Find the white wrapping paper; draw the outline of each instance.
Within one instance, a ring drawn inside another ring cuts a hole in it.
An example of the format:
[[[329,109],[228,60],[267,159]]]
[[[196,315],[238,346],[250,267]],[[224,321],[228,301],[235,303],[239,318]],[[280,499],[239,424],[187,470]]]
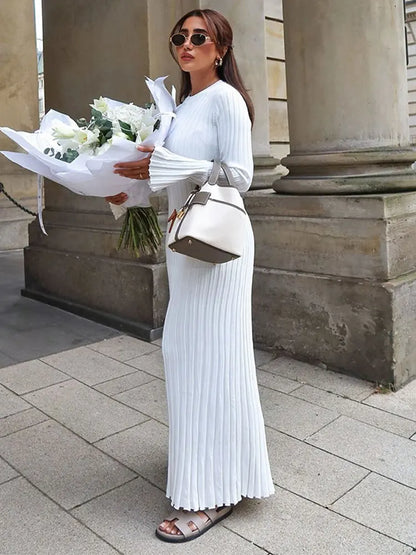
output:
[[[0,127],[1,131],[21,147],[26,153],[1,151],[8,159],[25,168],[64,186],[73,192],[81,195],[103,197],[125,192],[129,195],[129,190],[134,189],[134,195],[124,203],[123,208],[131,205],[150,206],[149,196],[151,192],[147,180],[140,180],[130,179],[114,173],[114,164],[118,162],[128,162],[141,159],[149,155],[137,150],[137,144],[124,138],[113,136],[111,146],[104,152],[96,156],[90,154],[82,153],[72,162],[68,163],[49,156],[44,153],[45,149],[53,145],[52,129],[56,124],[57,120],[70,125],[74,123],[70,117],[54,110],[49,110],[42,120],[40,128],[33,133],[18,131],[5,127]],[[175,115],[175,88],[170,94],[164,86],[165,77],[160,77],[154,81],[146,77],[146,83],[151,93],[160,115],[160,127],[149,135],[141,144],[145,146],[160,146],[164,144],[172,119]],[[110,99],[105,99],[109,104],[118,105],[124,104]],[[39,220],[42,223],[42,215],[40,211]]]

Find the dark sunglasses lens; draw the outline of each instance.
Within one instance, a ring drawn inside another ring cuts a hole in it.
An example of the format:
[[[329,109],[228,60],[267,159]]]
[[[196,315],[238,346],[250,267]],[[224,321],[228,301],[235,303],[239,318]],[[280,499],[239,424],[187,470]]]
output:
[[[171,41],[174,45],[175,46],[182,46],[185,42],[186,39],[184,35],[177,33],[179,34],[175,34],[171,37]]]
[[[203,34],[199,33],[195,34],[194,33],[191,37],[191,42],[196,46],[200,46],[204,44],[206,40],[207,37]]]

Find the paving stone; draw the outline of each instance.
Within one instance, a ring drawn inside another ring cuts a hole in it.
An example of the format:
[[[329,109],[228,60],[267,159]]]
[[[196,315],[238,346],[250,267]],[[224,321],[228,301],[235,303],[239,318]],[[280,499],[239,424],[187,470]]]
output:
[[[156,345],[161,347],[162,345],[162,338],[159,338],[151,342],[154,345]]]
[[[369,396],[374,390],[374,385],[365,381],[338,373],[323,369],[313,365],[285,357],[279,357],[262,366],[262,369],[272,372],[296,381],[314,386],[321,389],[342,395],[355,400],[361,400]]]
[[[338,417],[336,413],[301,400],[261,386],[259,388],[264,418],[266,425],[300,439],[304,439]]]
[[[2,459],[0,457],[0,484],[1,484],[14,478],[20,475],[8,464]]]
[[[0,437],[5,436],[20,430],[39,423],[49,419],[47,415],[44,414],[40,411],[34,408],[30,408],[23,411],[0,419]]]
[[[265,364],[276,358],[276,355],[272,353],[265,351],[257,349],[254,349],[254,353],[256,366],[260,366]]]
[[[17,413],[26,409],[30,408],[30,405],[22,399],[12,392],[0,385],[0,418],[1,418]]]
[[[16,393],[21,395],[27,392],[42,388],[50,385],[64,381],[70,378],[58,370],[38,360],[30,361],[0,369],[0,383],[4,385]]]
[[[7,325],[9,329],[15,332],[22,332],[43,327],[48,327],[54,324],[62,324],[59,326],[62,330],[63,318],[63,313],[67,316],[65,323],[75,317],[67,312],[55,308],[47,304],[30,299],[18,297],[18,293],[16,290],[16,299],[18,301],[14,304],[13,309],[0,314],[0,327]],[[77,337],[80,337],[80,333],[77,333]]]
[[[285,393],[289,393],[303,386],[297,382],[270,372],[264,371],[260,369],[257,369],[257,378],[258,384],[271,389]]]
[[[131,374],[110,380],[98,385],[94,386],[94,389],[103,393],[110,396],[113,396],[153,380],[155,376],[152,376],[147,373],[140,371],[133,371]]]
[[[375,474],[371,474],[333,505],[332,509],[339,513],[402,542],[416,549],[416,490],[407,487]]]
[[[368,475],[369,471],[311,446],[267,427],[267,441],[273,480],[276,484],[292,492],[324,506],[332,503]]]
[[[81,347],[46,357],[41,359],[46,363],[58,369],[88,385],[95,385],[111,379],[131,373],[131,368],[124,364],[108,357],[87,347]]]
[[[147,342],[126,335],[123,335],[89,345],[89,348],[108,356],[119,361],[125,361],[159,349],[157,345]]]
[[[132,479],[135,474],[113,459],[96,449],[56,422],[48,421],[0,439],[0,455],[21,473],[34,485],[66,509],[76,506],[88,500]]]
[[[220,549],[225,553],[236,553],[244,555],[264,555],[264,551],[243,538],[226,529],[225,524],[229,522],[232,516],[224,520],[224,526],[220,523],[197,540],[197,546],[195,542],[183,543],[178,546],[162,542],[155,537],[155,529],[158,525],[172,510],[165,498],[164,493],[138,476],[137,479],[73,510],[72,514],[83,522],[100,536],[116,547],[124,555],[148,554],[153,555],[171,555],[176,552],[187,555],[198,553],[205,555],[217,555]]]
[[[48,554],[61,555],[116,555],[116,551],[57,505],[43,495],[23,478],[19,478],[0,486],[0,537],[1,553],[5,555],[44,555]]]
[[[0,353],[0,368],[4,367],[9,366],[16,363],[16,360],[9,356],[1,352]]]
[[[416,432],[416,422],[409,420],[359,402],[306,385],[305,384],[291,394],[298,398],[300,398],[350,417],[407,438],[411,435]]]
[[[31,403],[88,441],[93,442],[145,421],[148,417],[74,380],[70,380],[26,395],[25,396]]]
[[[156,379],[151,382],[114,396],[114,398],[139,411],[144,414],[149,416],[165,424],[168,424],[168,418],[165,383],[160,380]]]
[[[372,394],[365,402],[365,403],[378,408],[414,421],[416,421],[416,379],[398,391],[384,394]]]
[[[245,500],[237,506],[231,518],[227,519],[225,526],[272,554],[281,555],[296,555],[300,554],[315,555],[406,555],[410,552],[408,547],[300,497],[282,489],[278,488],[274,496],[263,500]]]
[[[309,443],[382,475],[414,488],[416,488],[416,444],[412,441],[346,417],[342,416],[306,440]]]
[[[121,335],[121,332],[115,329],[71,313],[64,310],[56,309],[53,316],[58,325],[62,327],[69,337],[79,336],[83,339],[80,345],[89,345],[93,343]]]
[[[165,489],[167,476],[168,438],[168,429],[165,425],[150,419],[149,421],[95,443],[95,446],[107,453],[161,489]]]
[[[68,333],[63,329],[55,325],[40,326],[33,329],[22,331],[18,333],[12,330],[5,330],[3,325],[1,328],[0,343],[0,351],[13,358],[18,362],[36,359],[48,355],[76,347],[84,342],[83,336],[76,336],[68,337]]]
[[[126,363],[131,366],[142,370],[161,379],[165,379],[164,370],[163,356],[161,350],[157,350],[145,355],[130,360]]]

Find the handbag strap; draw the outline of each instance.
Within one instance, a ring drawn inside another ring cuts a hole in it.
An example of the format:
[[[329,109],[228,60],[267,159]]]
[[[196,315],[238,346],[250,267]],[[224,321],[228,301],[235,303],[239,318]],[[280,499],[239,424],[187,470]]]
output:
[[[208,179],[208,184],[213,185],[217,184],[219,174],[222,168],[228,183],[228,186],[234,186],[233,181],[233,177],[230,169],[225,163],[221,163],[215,160],[213,163],[213,167],[210,175]]]

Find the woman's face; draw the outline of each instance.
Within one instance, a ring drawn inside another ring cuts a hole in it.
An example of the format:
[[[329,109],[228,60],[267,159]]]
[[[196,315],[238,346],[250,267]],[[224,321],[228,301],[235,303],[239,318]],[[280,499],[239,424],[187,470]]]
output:
[[[179,32],[188,38],[183,45],[175,48],[179,65],[183,71],[192,73],[195,72],[211,73],[215,74],[215,60],[220,56],[213,40],[206,40],[202,46],[194,46],[190,40],[191,35],[195,33],[202,33],[209,37],[209,33],[203,19],[199,17],[193,16],[185,20]]]

